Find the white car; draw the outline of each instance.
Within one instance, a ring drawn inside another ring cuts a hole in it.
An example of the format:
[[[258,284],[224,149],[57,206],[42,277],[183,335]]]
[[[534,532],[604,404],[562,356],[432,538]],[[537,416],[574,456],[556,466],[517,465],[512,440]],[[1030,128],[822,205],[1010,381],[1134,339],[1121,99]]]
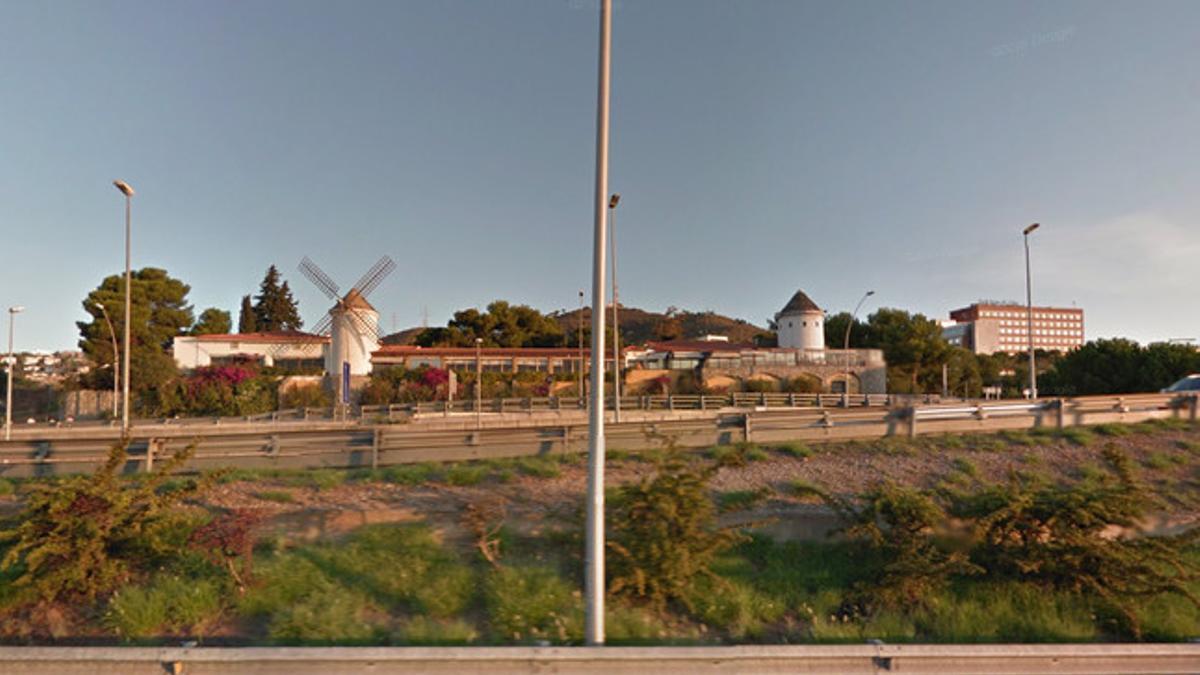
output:
[[[1163,393],[1200,393],[1200,374],[1191,374],[1176,382],[1170,386],[1162,390]]]

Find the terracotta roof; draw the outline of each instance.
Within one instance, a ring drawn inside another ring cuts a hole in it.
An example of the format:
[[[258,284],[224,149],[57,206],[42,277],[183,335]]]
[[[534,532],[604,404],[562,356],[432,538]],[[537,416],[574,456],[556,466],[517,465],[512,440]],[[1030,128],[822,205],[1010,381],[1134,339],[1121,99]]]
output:
[[[796,314],[807,312],[820,312],[822,311],[811,298],[805,294],[802,290],[798,290],[784,307],[777,315]]]
[[[760,349],[751,343],[732,343],[721,341],[684,340],[662,342],[651,342],[646,345],[654,351],[663,352],[700,352],[704,353],[721,352],[737,352]]]
[[[210,334],[190,336],[178,336],[192,338],[200,342],[236,342],[259,343],[309,343],[316,342],[325,343],[330,341],[329,336],[313,334],[297,331],[279,331],[277,332],[262,332],[231,334]]]
[[[476,347],[425,347],[406,345],[385,345],[372,353],[372,357],[433,356],[437,357],[448,356],[466,356],[475,357]],[[577,347],[525,348],[510,348],[484,347],[479,350],[481,355],[487,357],[494,357],[498,356],[539,358],[552,357],[578,357],[579,351]],[[583,349],[585,358],[589,356],[591,350]],[[627,351],[628,347],[622,346],[622,352]],[[606,351],[610,359],[610,349]]]

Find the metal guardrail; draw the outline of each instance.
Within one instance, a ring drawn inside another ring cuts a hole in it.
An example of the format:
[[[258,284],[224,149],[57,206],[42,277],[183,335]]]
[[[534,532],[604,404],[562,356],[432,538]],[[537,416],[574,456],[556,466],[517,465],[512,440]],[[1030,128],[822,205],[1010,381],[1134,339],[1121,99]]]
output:
[[[760,645],[685,647],[351,647],[291,648],[47,647],[0,647],[0,671],[34,674],[100,674],[223,673],[337,673],[482,672],[507,674],[546,673],[645,673],[680,674],[749,672],[860,673],[997,673],[1033,675],[1071,673],[1101,674],[1194,673],[1200,668],[1200,644],[1064,644],[918,645],[865,644],[859,645]]]
[[[565,418],[506,418],[468,415],[432,423],[394,424],[324,421],[295,422],[289,425],[246,422],[217,426],[154,425],[133,427],[128,472],[151,469],[156,458],[175,451],[194,440],[201,441],[190,467],[203,469],[224,466],[259,468],[365,467],[424,461],[446,461],[585,451],[588,427],[582,415]],[[1001,403],[970,406],[947,404],[900,407],[778,408],[700,412],[645,411],[621,423],[607,426],[608,447],[634,451],[654,447],[662,435],[673,437],[681,447],[699,447],[740,442],[828,441],[1041,427],[1053,429],[1106,422],[1132,422],[1168,417],[1197,420],[1197,397],[1156,394],[1132,397],[1096,397],[1023,403]],[[117,428],[43,430],[39,434],[26,433],[0,445],[0,476],[49,475],[86,471],[100,463],[120,434]]]

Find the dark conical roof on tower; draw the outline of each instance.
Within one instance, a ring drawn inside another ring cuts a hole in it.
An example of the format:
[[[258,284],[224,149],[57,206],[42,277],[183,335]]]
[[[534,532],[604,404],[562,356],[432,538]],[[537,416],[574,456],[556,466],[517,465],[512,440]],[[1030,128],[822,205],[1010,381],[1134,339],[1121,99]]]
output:
[[[779,313],[779,315],[794,314],[809,312],[820,312],[822,311],[811,298],[801,290],[798,290]]]

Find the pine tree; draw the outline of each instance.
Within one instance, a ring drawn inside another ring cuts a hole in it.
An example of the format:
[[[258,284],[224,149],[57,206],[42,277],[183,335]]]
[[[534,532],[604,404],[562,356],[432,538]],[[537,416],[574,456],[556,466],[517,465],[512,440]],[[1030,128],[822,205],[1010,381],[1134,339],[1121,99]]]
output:
[[[275,265],[270,265],[260,286],[259,294],[255,298],[253,312],[257,329],[262,332],[288,331],[299,330],[302,325],[296,302],[286,281],[280,282],[280,275]]]
[[[238,332],[243,334],[257,332],[257,326],[254,308],[251,300],[251,296],[245,295],[242,300],[239,315]]]

